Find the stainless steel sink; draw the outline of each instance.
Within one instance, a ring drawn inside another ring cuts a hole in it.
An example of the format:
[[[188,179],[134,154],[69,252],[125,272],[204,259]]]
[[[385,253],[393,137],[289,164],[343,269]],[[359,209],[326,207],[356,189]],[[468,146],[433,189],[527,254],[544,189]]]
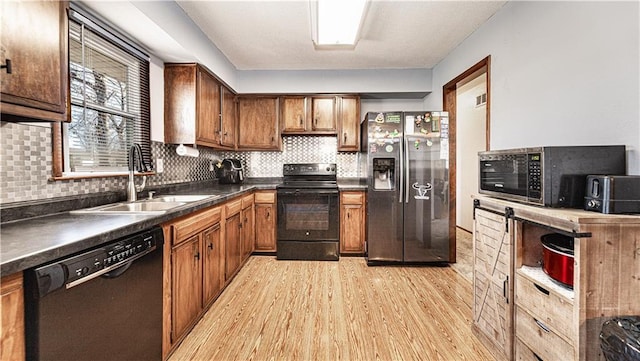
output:
[[[195,202],[211,198],[211,199],[219,197],[219,195],[164,195],[155,197],[151,200],[147,200],[146,202],[152,202],[156,201],[167,202]]]
[[[93,213],[104,214],[164,214],[167,210],[187,204],[184,202],[168,202],[162,201],[148,200],[146,201],[142,201],[127,203],[119,203],[71,211],[71,213],[78,214],[89,214]]]
[[[211,199],[219,197],[219,195],[164,195],[151,199],[141,200],[134,202],[126,202],[111,204],[96,207],[74,210],[70,212],[73,214],[162,214],[169,210],[186,204],[187,203],[201,201],[207,199]]]

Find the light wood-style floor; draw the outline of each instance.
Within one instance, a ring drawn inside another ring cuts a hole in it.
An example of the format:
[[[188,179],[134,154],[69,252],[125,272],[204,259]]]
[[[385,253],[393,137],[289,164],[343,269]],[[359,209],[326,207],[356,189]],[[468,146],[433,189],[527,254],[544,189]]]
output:
[[[337,262],[280,261],[268,256],[253,256],[172,356],[170,361],[185,360],[473,360],[495,360],[471,330],[471,284],[451,267],[400,267],[384,266],[368,267],[364,259],[343,257]]]

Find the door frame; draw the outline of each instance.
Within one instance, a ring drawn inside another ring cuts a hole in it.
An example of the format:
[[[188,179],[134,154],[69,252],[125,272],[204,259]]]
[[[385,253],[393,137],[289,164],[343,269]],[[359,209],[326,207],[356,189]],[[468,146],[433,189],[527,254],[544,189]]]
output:
[[[449,215],[450,259],[452,263],[456,263],[456,185],[457,181],[456,172],[456,108],[457,104],[456,100],[458,84],[463,81],[472,79],[486,71],[487,96],[485,112],[486,110],[486,150],[490,150],[490,110],[491,98],[490,94],[491,84],[490,68],[491,60],[491,56],[489,55],[478,62],[448,82],[443,87],[443,110],[449,113]]]

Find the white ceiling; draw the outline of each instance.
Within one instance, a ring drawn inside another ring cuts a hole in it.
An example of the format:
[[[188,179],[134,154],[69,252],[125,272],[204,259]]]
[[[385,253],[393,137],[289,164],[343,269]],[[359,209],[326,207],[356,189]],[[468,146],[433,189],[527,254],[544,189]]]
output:
[[[361,38],[354,50],[315,50],[311,38],[309,1],[305,0],[285,1],[243,0],[184,1],[178,0],[178,4],[238,70],[301,70],[324,69],[390,69],[431,68],[435,65],[502,7],[507,1],[483,1],[371,0],[361,33]]]

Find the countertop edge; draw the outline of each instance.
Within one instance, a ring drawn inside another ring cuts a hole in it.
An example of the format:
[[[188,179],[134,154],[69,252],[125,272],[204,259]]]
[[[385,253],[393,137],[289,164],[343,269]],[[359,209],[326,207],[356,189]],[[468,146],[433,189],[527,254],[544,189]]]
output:
[[[275,185],[245,184],[237,190],[228,191],[216,198],[190,203],[159,215],[123,215],[120,224],[112,229],[59,246],[45,248],[39,251],[0,260],[0,275],[4,276],[23,271],[29,268],[50,262],[59,258],[68,256],[100,245],[161,224],[188,214],[223,203],[231,199],[256,190],[275,190]],[[8,222],[12,224],[24,223],[36,220],[48,219],[53,223],[58,218],[69,214],[69,212],[54,214],[18,221]],[[113,217],[101,215],[86,215],[87,219],[98,217]]]

